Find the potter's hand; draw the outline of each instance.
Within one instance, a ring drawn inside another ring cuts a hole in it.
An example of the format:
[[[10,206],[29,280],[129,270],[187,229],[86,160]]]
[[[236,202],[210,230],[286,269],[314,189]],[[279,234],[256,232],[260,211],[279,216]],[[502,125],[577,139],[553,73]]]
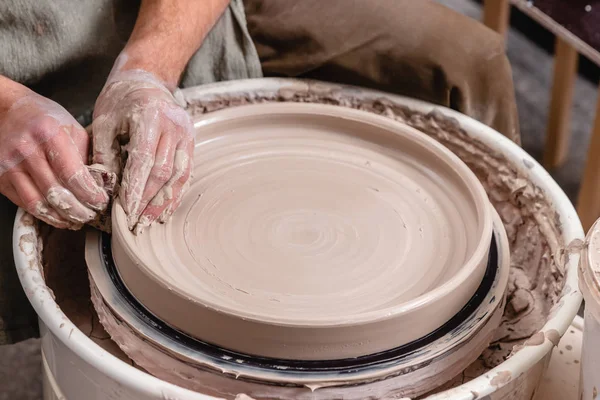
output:
[[[122,172],[120,195],[121,203],[127,215],[129,228],[139,231],[156,220],[164,221],[177,208],[190,175],[193,147],[193,131],[190,117],[175,101],[171,91],[175,90],[186,65],[200,47],[204,39],[229,4],[229,0],[198,1],[194,0],[142,0],[135,25],[127,44],[117,59],[107,82],[96,103],[93,125],[93,146],[94,162],[101,164],[116,173]],[[122,153],[128,157],[122,170]]]
[[[85,166],[88,154],[89,137],[87,133],[66,110],[56,103],[35,93],[24,87],[2,77],[2,89],[6,89],[2,95],[2,111],[0,115],[0,192],[16,204],[38,218],[56,227],[77,229],[96,216],[96,211],[105,209],[109,200],[106,193],[97,185]]]
[[[177,104],[172,94],[153,74],[139,69],[122,71],[115,67],[109,78],[95,105],[93,126],[93,162],[104,166],[112,172],[120,175],[123,151],[127,156],[122,173],[120,196],[122,205],[128,217],[129,228],[139,231],[156,220],[163,221],[174,212],[179,203],[190,174],[193,148],[193,129],[191,119],[184,109]]]

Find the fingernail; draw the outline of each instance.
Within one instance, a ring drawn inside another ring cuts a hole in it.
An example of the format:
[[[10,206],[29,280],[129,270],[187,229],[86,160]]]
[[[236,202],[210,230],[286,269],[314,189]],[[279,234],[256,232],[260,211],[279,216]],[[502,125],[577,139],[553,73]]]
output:
[[[138,223],[139,217],[136,215],[128,215],[127,218],[128,229],[133,232]]]
[[[140,214],[137,210],[139,207],[139,202],[137,207],[135,203],[129,199],[131,198],[127,191],[128,187],[124,181],[120,189],[119,195],[123,209],[126,215],[127,224],[130,231],[133,231],[135,227],[139,220]]]
[[[166,223],[170,218],[172,214],[173,207],[173,203],[171,203],[159,216],[157,220],[161,223]]]
[[[139,219],[138,223],[135,227],[134,234],[137,235],[142,233],[145,229],[146,228],[150,226],[152,222],[152,218],[147,215],[142,215]]]

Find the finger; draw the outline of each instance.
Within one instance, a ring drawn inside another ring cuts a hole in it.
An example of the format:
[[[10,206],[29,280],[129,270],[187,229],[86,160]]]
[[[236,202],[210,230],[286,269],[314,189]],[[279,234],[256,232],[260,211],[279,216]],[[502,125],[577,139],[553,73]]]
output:
[[[183,196],[189,188],[190,184],[190,180],[182,185],[175,198],[171,204],[160,214],[157,220],[161,223],[165,223],[179,207],[183,199]]]
[[[162,133],[157,149],[154,164],[152,168],[147,182],[144,191],[140,204],[139,210],[143,211],[151,200],[153,200],[159,192],[171,178],[174,172],[175,152],[179,139],[175,132],[166,133]],[[161,203],[170,199],[168,198],[161,198]]]
[[[95,116],[92,125],[92,162],[95,164],[101,164],[109,171],[119,175],[121,171],[121,152],[120,145],[117,140],[120,126],[115,117],[108,114]]]
[[[181,141],[179,146],[175,152],[174,165],[174,172],[171,178],[160,190],[148,205],[142,214],[138,223],[139,227],[137,230],[139,232],[154,222],[162,215],[164,220],[170,216],[176,209],[180,203],[184,190],[186,184],[189,180],[192,162],[191,154],[193,150],[193,143],[182,144]]]
[[[15,192],[9,191],[10,199],[35,217],[55,227],[62,229],[77,229],[81,227],[81,224],[74,224],[64,218],[59,214],[49,205],[44,197],[38,189],[30,176],[25,173],[12,174],[10,180]],[[11,198],[16,194],[18,199]]]
[[[44,196],[48,204],[59,214],[64,218],[74,223],[82,224],[95,218],[96,213],[79,202],[75,196],[59,182],[50,165],[46,159],[39,157],[30,157],[24,161],[24,167],[29,173],[35,184],[39,190]]]
[[[57,176],[60,181],[62,186],[68,190],[83,204],[91,209],[99,211],[106,209],[109,201],[109,196],[96,182],[91,175],[85,165],[81,156],[80,151],[71,136],[67,131],[63,131],[48,141],[46,148],[46,156],[52,170]],[[85,130],[81,129],[86,136]]]
[[[188,163],[185,167],[182,177],[177,181],[177,187],[174,195],[174,199],[172,203],[163,211],[159,217],[159,222],[165,222],[179,207],[182,201],[184,195],[189,188],[191,183],[191,173],[193,165],[193,159],[194,143],[193,141],[187,144]]]
[[[129,229],[133,229],[137,223],[140,212],[140,204],[150,172],[154,164],[156,151],[160,137],[159,113],[155,110],[151,108],[146,110],[136,119],[130,124],[130,141],[128,145],[128,157],[126,165],[123,172],[120,195],[124,210],[127,215]]]

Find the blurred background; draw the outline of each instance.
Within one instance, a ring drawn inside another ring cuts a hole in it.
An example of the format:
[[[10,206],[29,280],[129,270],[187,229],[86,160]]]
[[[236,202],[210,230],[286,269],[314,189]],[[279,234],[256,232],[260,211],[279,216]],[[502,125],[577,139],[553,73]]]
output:
[[[513,6],[510,11],[510,28],[507,35],[507,51],[512,67],[519,114],[523,147],[538,160],[542,162],[545,147],[554,69],[555,35],[517,8]],[[579,56],[579,73],[575,81],[570,122],[571,139],[564,164],[550,172],[575,204],[583,171],[596,110],[596,101],[600,68],[583,56]],[[483,21],[482,0],[437,0],[441,3],[455,10],[478,20]],[[592,10],[595,5],[600,8],[600,3],[565,0],[554,1],[577,6],[583,10]],[[537,1],[527,1],[531,6],[535,6]],[[600,35],[600,24],[596,36]]]

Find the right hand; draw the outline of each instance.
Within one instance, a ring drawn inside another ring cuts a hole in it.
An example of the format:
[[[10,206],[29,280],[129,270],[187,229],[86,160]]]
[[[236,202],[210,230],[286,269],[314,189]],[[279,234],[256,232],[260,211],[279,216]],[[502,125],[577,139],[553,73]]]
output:
[[[93,133],[93,163],[101,165],[109,171],[122,176],[119,196],[127,218],[129,229],[139,233],[157,220],[164,222],[175,211],[181,200],[190,176],[193,158],[194,142],[193,126],[190,116],[176,101],[169,89],[156,77],[150,72],[139,70],[122,71],[115,67],[109,77],[106,85],[97,99],[94,110]],[[122,166],[122,155],[120,151],[127,152],[126,164]],[[126,146],[119,145],[124,141],[128,142]]]
[[[41,220],[58,228],[79,229],[84,223],[96,218],[96,212],[106,208],[109,200],[107,193],[97,185],[85,166],[87,160],[90,141],[89,135],[65,109],[51,100],[37,94],[24,87],[14,90],[10,99],[2,99],[5,111],[0,114],[0,192],[17,205]]]

